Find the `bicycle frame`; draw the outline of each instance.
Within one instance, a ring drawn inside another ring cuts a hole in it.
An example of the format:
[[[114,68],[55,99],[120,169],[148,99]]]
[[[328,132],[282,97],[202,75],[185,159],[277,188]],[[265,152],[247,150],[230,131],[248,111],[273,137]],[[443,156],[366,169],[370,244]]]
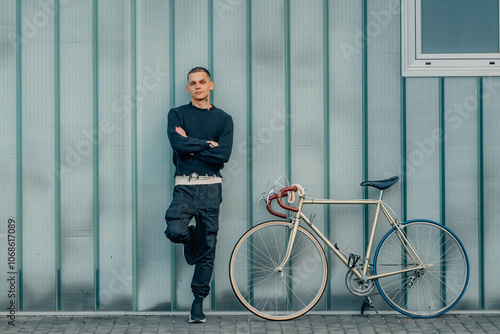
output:
[[[295,216],[289,219],[293,225],[286,253],[284,258],[278,269],[282,269],[289,260],[293,247],[298,227],[301,219],[305,221],[313,231],[348,268],[361,280],[366,281],[417,270],[418,269],[423,269],[425,266],[415,250],[409,242],[396,221],[390,214],[382,200],[383,192],[382,189],[378,200],[361,199],[357,200],[342,200],[320,199],[306,199],[304,195],[300,195],[297,207],[291,207],[283,204],[281,198],[287,190],[292,192],[294,188],[297,192],[297,187],[287,187],[281,190],[277,197],[279,205],[288,210],[295,211]],[[354,266],[349,266],[349,259],[327,239],[315,225],[306,217],[302,211],[303,206],[312,204],[333,205],[351,205],[355,204],[362,205],[376,205],[376,209],[363,266],[361,272]],[[398,236],[404,249],[408,254],[414,263],[414,267],[402,270],[376,275],[367,276],[375,235],[379,220],[381,210],[389,222],[397,231]]]

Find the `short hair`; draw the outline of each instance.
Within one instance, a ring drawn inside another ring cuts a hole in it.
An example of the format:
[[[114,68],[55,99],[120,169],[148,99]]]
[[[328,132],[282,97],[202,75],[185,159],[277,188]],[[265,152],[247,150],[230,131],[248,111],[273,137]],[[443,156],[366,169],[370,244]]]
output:
[[[206,68],[202,67],[198,67],[200,66],[196,67],[195,67],[190,70],[187,75],[187,80],[189,80],[189,75],[193,73],[201,72],[205,72],[208,76],[210,80],[211,79],[211,75],[209,71]]]

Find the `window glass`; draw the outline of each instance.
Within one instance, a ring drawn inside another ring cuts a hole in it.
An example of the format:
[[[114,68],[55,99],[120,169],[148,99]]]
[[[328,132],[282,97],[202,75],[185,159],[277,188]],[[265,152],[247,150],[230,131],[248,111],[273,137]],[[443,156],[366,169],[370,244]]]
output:
[[[498,0],[421,0],[422,48],[422,53],[426,54],[439,53],[499,53],[499,4]]]

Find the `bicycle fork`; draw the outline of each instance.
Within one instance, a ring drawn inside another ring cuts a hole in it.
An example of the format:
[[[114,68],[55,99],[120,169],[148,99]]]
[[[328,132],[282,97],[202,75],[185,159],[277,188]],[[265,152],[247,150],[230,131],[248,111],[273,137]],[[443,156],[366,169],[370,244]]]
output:
[[[298,211],[294,218],[291,218],[292,231],[291,232],[288,243],[286,252],[281,264],[280,263],[276,269],[276,271],[281,273],[287,262],[289,261],[294,244],[297,233],[298,228],[302,214],[302,209],[304,198],[300,196],[299,201],[299,202],[297,207]]]

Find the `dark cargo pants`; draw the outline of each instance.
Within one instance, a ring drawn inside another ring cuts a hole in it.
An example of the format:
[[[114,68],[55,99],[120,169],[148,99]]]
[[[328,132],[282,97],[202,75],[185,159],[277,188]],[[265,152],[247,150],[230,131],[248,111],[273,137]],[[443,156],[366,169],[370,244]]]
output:
[[[191,284],[191,288],[194,295],[204,298],[207,296],[210,290],[210,282],[213,270],[218,229],[219,229],[219,210],[222,199],[222,188],[220,182],[219,184],[199,185],[177,185],[174,189],[172,202],[166,212],[165,216],[167,227],[165,233],[168,239],[175,243],[188,243],[191,237],[188,228],[190,222],[194,216],[196,223],[196,241],[197,247],[195,269]]]

